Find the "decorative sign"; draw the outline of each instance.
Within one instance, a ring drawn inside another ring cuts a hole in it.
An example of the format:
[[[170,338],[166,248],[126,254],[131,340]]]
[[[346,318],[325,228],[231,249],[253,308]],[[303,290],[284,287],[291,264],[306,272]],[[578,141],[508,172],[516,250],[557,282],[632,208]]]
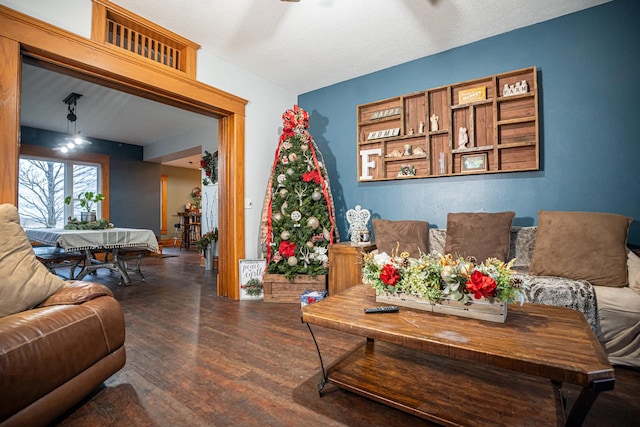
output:
[[[382,138],[398,136],[400,132],[400,128],[392,128],[394,129],[389,129],[385,130],[370,132],[367,139],[369,140]]]
[[[371,116],[370,120],[372,120],[384,118],[391,116],[398,115],[400,114],[400,107],[395,107],[389,109],[378,111],[372,113]]]
[[[528,85],[526,80],[520,81],[510,85],[506,83],[503,88],[503,95],[504,97],[528,93]]]
[[[239,260],[240,300],[260,299],[263,298],[263,293],[257,296],[252,296],[248,295],[244,287],[251,279],[257,279],[262,281],[263,274],[266,267],[266,259],[260,259],[252,260],[248,259]]]
[[[486,86],[480,86],[472,88],[468,89],[458,91],[459,104],[465,104],[477,101],[486,100]]]

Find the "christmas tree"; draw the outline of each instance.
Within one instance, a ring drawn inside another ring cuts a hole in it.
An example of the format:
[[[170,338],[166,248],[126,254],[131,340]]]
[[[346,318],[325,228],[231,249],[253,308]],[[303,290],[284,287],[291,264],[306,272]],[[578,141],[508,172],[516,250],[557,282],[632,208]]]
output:
[[[280,137],[267,189],[263,208],[261,234],[263,247],[266,253],[267,265],[266,272],[274,274],[284,274],[290,281],[300,274],[315,276],[328,273],[328,245],[338,240],[333,202],[327,173],[322,156],[315,142],[307,130],[309,117],[308,113],[296,105],[293,110],[287,110],[283,115],[283,132]]]

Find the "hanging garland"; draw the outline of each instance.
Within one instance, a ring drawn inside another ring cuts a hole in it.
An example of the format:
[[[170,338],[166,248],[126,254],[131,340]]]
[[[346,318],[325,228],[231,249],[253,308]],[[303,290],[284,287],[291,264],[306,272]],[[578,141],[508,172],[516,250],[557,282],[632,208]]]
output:
[[[210,183],[217,183],[218,155],[218,151],[211,153],[206,151],[200,163],[201,168],[205,171],[206,176],[203,180],[203,185],[207,185]]]

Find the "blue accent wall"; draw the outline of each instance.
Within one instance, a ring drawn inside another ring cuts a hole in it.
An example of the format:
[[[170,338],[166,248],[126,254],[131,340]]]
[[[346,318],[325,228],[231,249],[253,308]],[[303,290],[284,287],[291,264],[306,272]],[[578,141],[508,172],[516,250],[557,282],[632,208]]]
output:
[[[310,113],[310,132],[323,154],[331,182],[341,240],[348,240],[345,213],[356,205],[369,209],[374,217],[389,219],[419,219],[429,221],[433,227],[446,227],[447,212],[492,212],[512,210],[516,212],[515,225],[536,225],[538,210],[590,211],[616,213],[634,218],[629,235],[629,242],[640,246],[640,2],[633,0],[617,0],[610,3],[507,33],[300,95],[298,99],[299,105]],[[539,91],[540,171],[373,182],[357,182],[356,123],[356,107],[360,104],[527,67],[537,66]]]

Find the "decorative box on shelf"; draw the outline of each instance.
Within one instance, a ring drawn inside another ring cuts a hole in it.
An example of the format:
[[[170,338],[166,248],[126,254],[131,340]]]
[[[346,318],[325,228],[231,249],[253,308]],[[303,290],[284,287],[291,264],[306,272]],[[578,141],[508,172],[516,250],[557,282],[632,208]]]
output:
[[[264,302],[283,303],[300,303],[300,296],[306,291],[326,291],[327,287],[326,275],[319,275],[314,277],[307,275],[297,275],[293,281],[289,281],[283,274],[275,274],[265,273],[263,278]]]

